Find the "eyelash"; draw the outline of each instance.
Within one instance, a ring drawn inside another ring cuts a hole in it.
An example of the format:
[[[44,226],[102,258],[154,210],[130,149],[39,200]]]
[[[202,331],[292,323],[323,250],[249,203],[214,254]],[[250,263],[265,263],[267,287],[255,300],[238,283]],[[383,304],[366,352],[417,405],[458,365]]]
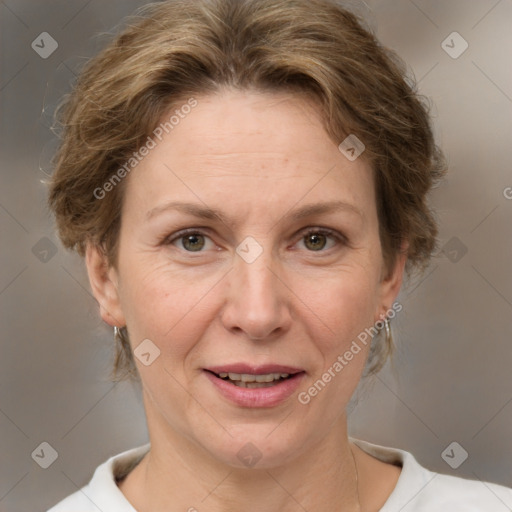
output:
[[[318,227],[319,228],[306,228],[299,240],[301,240],[305,237],[312,234],[320,234],[335,239],[338,245],[348,245],[348,242],[345,236],[331,229]],[[162,242],[165,245],[171,245],[176,241],[189,235],[199,235],[210,238],[208,234],[203,231],[199,228],[187,228],[189,229],[182,230],[172,235],[165,237]],[[313,253],[317,252],[320,253],[325,253],[335,248],[333,247],[329,249],[322,249],[318,251],[307,251]],[[188,251],[181,249],[185,252],[192,254],[195,252],[200,253],[205,251]]]

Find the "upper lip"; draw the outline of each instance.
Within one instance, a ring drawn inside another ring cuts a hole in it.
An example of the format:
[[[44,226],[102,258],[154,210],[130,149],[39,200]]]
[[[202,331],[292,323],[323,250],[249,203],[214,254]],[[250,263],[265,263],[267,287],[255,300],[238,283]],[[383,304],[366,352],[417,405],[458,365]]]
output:
[[[268,364],[256,366],[246,363],[239,362],[239,363],[226,364],[224,365],[208,367],[204,369],[216,374],[225,373],[250,374],[251,375],[261,375],[275,373],[297,374],[304,371],[303,369],[286,365],[272,364]]]

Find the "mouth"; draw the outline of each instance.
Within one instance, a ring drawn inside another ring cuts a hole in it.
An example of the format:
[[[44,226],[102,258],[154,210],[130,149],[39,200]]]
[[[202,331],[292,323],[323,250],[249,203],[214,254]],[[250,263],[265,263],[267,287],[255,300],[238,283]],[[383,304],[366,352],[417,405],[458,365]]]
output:
[[[265,388],[274,386],[285,380],[289,379],[294,376],[289,373],[277,373],[255,374],[242,373],[242,374],[231,372],[218,372],[220,373],[211,372],[217,377],[235,386],[243,388]]]
[[[302,368],[272,364],[259,366],[243,363],[236,363],[227,365],[205,368],[204,372],[221,396],[240,407],[259,408],[265,408],[274,407],[288,400],[296,391],[306,373]]]

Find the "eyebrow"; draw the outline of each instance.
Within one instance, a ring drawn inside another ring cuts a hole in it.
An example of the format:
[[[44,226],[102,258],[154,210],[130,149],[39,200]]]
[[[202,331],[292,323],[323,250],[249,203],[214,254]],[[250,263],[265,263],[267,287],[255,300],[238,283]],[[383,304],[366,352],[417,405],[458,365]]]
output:
[[[166,212],[175,210],[198,218],[212,220],[217,220],[229,226],[233,224],[221,211],[204,205],[179,201],[170,201],[152,209],[147,213],[146,218],[148,221],[154,217]],[[366,217],[361,210],[352,204],[341,201],[330,201],[328,202],[307,204],[295,210],[288,211],[280,220],[290,220],[295,221],[312,216],[343,211],[358,215],[363,221]]]

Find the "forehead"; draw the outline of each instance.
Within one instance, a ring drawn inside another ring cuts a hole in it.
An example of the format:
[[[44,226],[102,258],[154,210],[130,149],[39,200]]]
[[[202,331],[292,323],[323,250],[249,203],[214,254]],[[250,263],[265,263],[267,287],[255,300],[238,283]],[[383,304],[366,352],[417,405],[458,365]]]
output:
[[[311,100],[303,96],[281,93],[255,92],[224,90],[217,94],[198,98],[198,104],[193,110],[174,131],[174,143],[180,145],[180,152],[184,157],[199,159],[204,155],[210,162],[213,157],[225,165],[238,165],[242,161],[275,162],[277,158],[280,163],[285,159],[296,162],[305,158],[318,161],[319,153],[328,154],[334,145],[323,129],[319,107]],[[192,144],[182,144],[186,140]],[[238,168],[238,172],[243,172],[243,168]]]
[[[128,192],[132,189],[147,208],[153,207],[156,201],[186,196],[197,199],[201,197],[222,202],[230,195],[230,203],[234,204],[253,199],[261,201],[260,192],[264,190],[266,203],[296,203],[306,196],[311,201],[340,199],[360,204],[374,202],[372,173],[368,164],[361,158],[349,162],[325,132],[319,108],[313,101],[301,96],[279,93],[248,92],[225,90],[217,94],[196,97],[197,105],[186,114],[181,115],[178,123],[168,130],[130,176]],[[164,123],[180,106],[176,106],[161,119]]]

